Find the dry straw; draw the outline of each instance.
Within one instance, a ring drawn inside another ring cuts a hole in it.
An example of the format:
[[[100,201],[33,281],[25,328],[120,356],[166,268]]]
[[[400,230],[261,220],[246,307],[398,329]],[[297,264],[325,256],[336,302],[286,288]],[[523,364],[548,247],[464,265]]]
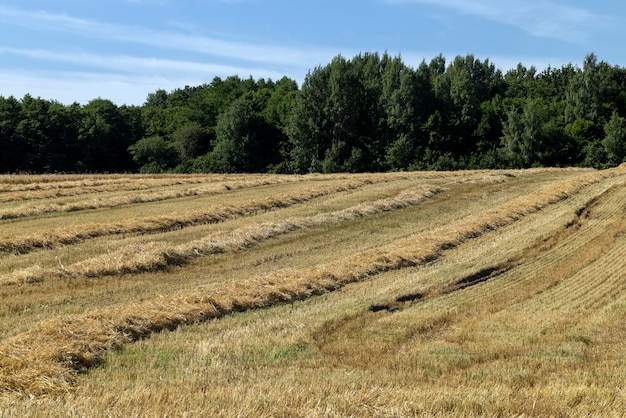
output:
[[[404,179],[467,178],[468,172],[447,172],[443,173],[412,173],[408,174],[392,173],[373,176],[369,174],[357,175],[343,175],[339,174],[325,175],[314,174],[305,176],[293,175],[178,175],[145,176],[137,175],[132,177],[116,175],[100,176],[0,176],[0,202],[34,201],[22,207],[0,210],[0,219],[13,219],[59,212],[71,212],[83,210],[114,207],[128,204],[157,202],[170,199],[195,196],[203,196],[223,193],[227,191],[289,182],[316,181],[360,180],[374,182]],[[76,202],[51,202],[44,204],[37,203],[37,200],[62,197],[86,195],[107,191],[116,192],[138,191],[147,190],[143,194],[125,193],[121,196],[97,197],[93,199]],[[164,192],[160,190],[149,192],[152,188],[196,184],[200,187]],[[494,176],[482,171],[476,171],[468,176]]]
[[[122,188],[131,187],[135,184],[148,184],[154,186],[180,185],[184,184],[217,182],[237,180],[249,180],[254,175],[194,174],[135,174],[131,176],[124,174],[88,174],[82,175],[68,174],[66,175],[0,175],[0,192],[30,191],[72,188],[91,187],[103,185],[115,185]],[[267,177],[267,175],[259,175],[257,177]]]
[[[258,199],[235,206],[224,206],[192,211],[177,211],[176,215],[167,215],[126,219],[122,222],[113,222],[81,225],[26,235],[0,237],[0,252],[19,254],[25,254],[41,248],[51,249],[60,246],[72,245],[91,239],[108,235],[139,233],[156,233],[198,224],[215,223],[253,214],[262,211],[273,210],[286,207],[331,194],[345,191],[376,183],[414,178],[439,178],[452,177],[454,183],[502,183],[510,176],[505,173],[485,173],[477,172],[473,175],[460,176],[458,172],[429,174],[421,173],[409,175],[377,176],[365,176],[356,182],[354,176],[333,185],[315,187],[309,192],[303,192],[289,195],[285,194],[264,200]],[[238,188],[232,183],[221,183],[216,186],[220,191]],[[287,176],[287,181],[298,181],[305,178],[314,180],[315,176]],[[21,212],[27,214],[28,210]]]
[[[324,196],[356,189],[374,183],[368,179],[357,181],[345,181],[330,185],[315,187],[309,190],[275,196],[263,199],[254,199],[247,202],[242,202],[237,205],[225,205],[198,210],[179,211],[174,215],[166,215],[128,219],[122,222],[115,222],[90,224],[54,231],[47,231],[20,237],[7,237],[0,240],[0,251],[5,252],[24,254],[40,248],[52,248],[62,245],[72,245],[86,240],[108,235],[136,233],[152,233],[161,232],[193,225],[215,223],[268,211],[284,208],[309,201]]]
[[[43,204],[36,204],[32,206],[7,209],[0,211],[0,220],[21,218],[58,212],[73,212],[83,210],[114,207],[131,204],[149,203],[184,197],[213,195],[239,189],[257,187],[279,183],[283,181],[276,177],[269,177],[253,180],[245,180],[217,183],[179,190],[164,191],[160,190],[138,194],[134,193],[125,193],[121,196],[99,197],[72,202],[54,202]]]
[[[396,197],[383,199],[369,203],[363,203],[353,207],[329,213],[305,217],[297,217],[277,222],[270,222],[244,227],[229,233],[213,234],[206,237],[176,246],[161,242],[153,242],[130,245],[116,251],[56,269],[46,269],[38,267],[32,267],[14,272],[0,279],[0,285],[15,285],[41,282],[46,279],[66,277],[94,277],[127,273],[135,273],[159,270],[173,264],[180,264],[199,257],[220,253],[241,251],[268,239],[300,230],[356,219],[381,213],[414,206],[442,191],[440,188],[424,186],[413,190],[408,190],[401,193]],[[280,197],[271,199],[281,202],[281,208],[302,200],[294,196],[290,198]],[[323,192],[321,189],[306,196],[309,198]],[[244,211],[246,204],[239,208]]]
[[[162,187],[199,184],[208,182],[207,178],[194,177],[168,178],[159,179],[139,178],[132,178],[131,181],[127,176],[126,179],[95,180],[70,181],[51,183],[33,183],[25,185],[4,185],[0,184],[0,202],[14,202],[32,200],[64,197],[79,196],[95,193],[112,192],[132,192]]]
[[[99,309],[85,314],[52,319],[29,331],[19,334],[0,343],[0,391],[22,394],[43,395],[66,390],[71,387],[76,370],[97,364],[102,353],[112,347],[128,343],[164,329],[172,329],[181,324],[217,318],[234,311],[257,308],[305,298],[339,288],[349,283],[362,280],[385,271],[416,265],[436,258],[444,250],[490,231],[512,223],[524,216],[571,196],[587,186],[624,171],[618,169],[582,175],[559,182],[456,223],[431,232],[407,238],[385,247],[353,254],[335,262],[322,266],[276,272],[260,277],[254,277],[238,282],[211,286],[138,303]]]

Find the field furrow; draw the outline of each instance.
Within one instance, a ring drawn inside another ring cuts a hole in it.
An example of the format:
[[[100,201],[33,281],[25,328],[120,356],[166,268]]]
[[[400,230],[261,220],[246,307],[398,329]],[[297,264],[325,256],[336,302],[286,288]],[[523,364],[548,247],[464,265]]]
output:
[[[77,189],[96,187],[105,187],[99,191],[116,190],[133,190],[145,188],[163,187],[179,185],[218,182],[238,180],[247,180],[274,177],[269,175],[255,175],[247,174],[243,175],[203,174],[138,174],[131,176],[120,174],[114,174],[88,175],[0,175],[0,193],[48,191],[52,190]],[[295,176],[279,176],[286,180]]]
[[[0,177],[0,211],[44,207],[44,197],[60,207],[94,199],[104,203],[94,210],[44,212],[0,221],[3,250],[0,264],[0,416],[119,416],[177,416],[182,409],[206,416],[324,416],[618,416],[625,409],[626,303],[626,164],[610,170],[550,169],[462,172],[292,176],[98,176]],[[126,205],[123,198],[170,196]],[[203,190],[201,194],[176,197],[191,188]]]
[[[41,201],[45,199],[61,200],[75,196],[103,193],[147,190],[180,186],[192,186],[219,182],[223,177],[182,176],[178,178],[165,176],[161,177],[154,176],[148,177],[139,176],[136,178],[111,176],[107,177],[94,176],[93,178],[88,178],[78,181],[66,181],[42,183],[21,184],[17,185],[3,182],[0,178],[0,202]]]
[[[49,393],[53,387],[63,390],[71,383],[72,371],[96,364],[103,351],[147,336],[161,330],[174,328],[182,324],[220,317],[228,313],[298,300],[337,289],[350,283],[362,281],[382,273],[422,264],[438,258],[444,250],[456,247],[470,240],[513,223],[548,206],[562,201],[594,183],[621,174],[619,170],[584,174],[546,186],[529,195],[521,196],[448,226],[444,226],[425,234],[410,237],[376,249],[348,255],[331,264],[301,269],[281,271],[222,285],[215,285],[143,302],[110,308],[95,309],[83,315],[45,321],[31,330],[0,342],[0,379],[2,391],[16,391],[35,394]]]
[[[624,233],[625,224],[623,217],[625,212],[626,188],[623,183],[612,187],[592,200],[580,213],[581,223],[577,227],[577,233],[555,250],[552,255],[548,254],[537,265],[537,273],[551,277],[555,284],[550,290],[533,299],[533,310],[548,307],[555,310],[568,311],[570,306],[580,305],[581,301],[593,295],[595,291],[603,292],[609,289],[607,280],[611,275],[610,271],[621,271],[618,267],[624,260],[611,253],[621,250],[617,241]],[[615,279],[619,280],[619,275]]]
[[[116,193],[109,197],[101,197],[99,194],[85,200],[81,195],[72,200],[52,199],[45,199],[45,203],[38,200],[18,205],[19,207],[0,210],[0,220],[9,220],[56,213],[64,213],[103,208],[112,208],[124,205],[158,202],[174,199],[221,194],[234,190],[264,186],[279,183],[284,180],[268,177],[260,180],[238,180],[225,182],[213,183],[206,185],[201,184],[191,188],[185,185],[168,190],[162,188],[152,191],[148,191],[141,193]]]
[[[592,309],[605,305],[609,301],[620,296],[626,284],[626,255],[624,245],[615,242],[607,252],[600,258],[577,272],[575,276],[560,286],[550,295],[552,308],[566,312],[582,309]],[[626,225],[622,221],[621,225],[615,225],[617,231],[626,232]]]
[[[18,237],[8,237],[0,240],[0,252],[24,254],[39,248],[53,248],[57,246],[75,244],[86,240],[108,235],[114,235],[140,233],[152,233],[178,229],[193,225],[222,222],[229,219],[257,214],[258,212],[274,210],[298,204],[335,193],[339,193],[355,189],[373,183],[369,181],[351,182],[347,181],[329,186],[322,186],[289,195],[280,195],[261,200],[257,199],[246,202],[242,202],[236,206],[230,205],[225,205],[198,210],[182,210],[175,214],[128,219],[124,222],[89,224],[71,228],[66,228],[62,231],[48,231],[41,233]]]
[[[237,280],[242,276],[261,274],[267,271],[293,267],[296,259],[298,264],[316,265],[336,259],[338,254],[365,250],[443,225],[455,220],[461,212],[466,217],[481,207],[481,199],[487,199],[494,204],[507,201],[506,196],[511,194],[506,183],[472,180],[472,188],[466,192],[465,187],[444,179],[438,183],[447,189],[415,209],[406,208],[390,212],[386,215],[374,215],[371,221],[343,222],[340,227],[322,226],[313,230],[295,232],[261,245],[258,250],[239,255],[210,257],[211,260],[192,260],[184,269],[176,268],[142,274],[136,277],[123,275],[110,282],[66,277],[66,280],[42,282],[28,289],[4,287],[7,304],[0,306],[0,334],[12,335],[28,328],[28,321],[53,315],[57,312],[72,314],[82,311],[85,306],[95,306],[106,300],[110,303],[133,302],[134,291],[149,294],[167,294],[178,290],[208,283]],[[218,234],[226,236],[241,228],[252,230],[260,223],[279,223],[286,219],[315,216],[340,211],[360,204],[396,196],[406,190],[423,187],[424,180],[408,180],[377,183],[345,193],[337,194],[305,204],[218,224],[211,224],[178,230],[156,235],[123,236],[92,240],[83,244],[36,252],[21,256],[10,256],[0,259],[0,269],[7,274],[30,269],[55,269],[116,251],[127,246],[153,245],[153,241],[167,243],[173,247]],[[530,191],[535,188],[534,178],[512,180],[518,190]],[[463,205],[460,212],[439,209],[452,203]],[[262,192],[268,196],[277,193],[272,187]],[[20,313],[17,321],[9,321],[16,312]],[[232,258],[235,268],[223,261]],[[297,190],[298,185],[290,185],[289,189]],[[20,221],[16,226],[32,222]],[[135,258],[141,258],[144,253],[138,253]],[[68,220],[81,218],[72,215]]]
[[[268,239],[304,229],[325,226],[335,223],[349,221],[380,213],[414,206],[439,193],[442,189],[431,187],[424,187],[417,190],[408,190],[403,192],[397,198],[389,198],[325,214],[289,219],[275,223],[263,223],[242,228],[226,233],[215,234],[177,246],[164,243],[151,242],[144,244],[130,245],[111,253],[82,261],[74,264],[53,269],[35,268],[13,272],[5,277],[0,277],[0,285],[32,284],[48,279],[87,277],[97,277],[160,270],[172,265],[180,265],[192,259],[220,253],[241,251]],[[319,193],[312,192],[307,198],[277,198],[275,202],[280,202],[280,207],[288,207],[291,202],[309,200],[310,196],[320,197]],[[251,213],[245,205],[238,208],[241,212],[236,214]],[[229,217],[236,212],[232,210],[227,213]],[[263,204],[264,208],[277,206]],[[225,214],[217,219],[225,219]],[[256,206],[253,211],[257,211],[260,207]]]

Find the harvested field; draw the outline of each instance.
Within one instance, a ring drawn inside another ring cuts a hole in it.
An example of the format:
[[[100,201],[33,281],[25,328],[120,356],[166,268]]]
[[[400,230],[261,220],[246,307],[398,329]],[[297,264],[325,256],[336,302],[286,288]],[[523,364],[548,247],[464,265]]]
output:
[[[0,416],[84,416],[620,416],[626,408],[626,344],[626,164],[611,170],[547,169],[437,173],[401,173],[350,175],[266,176],[0,176],[0,201],[13,206],[0,211]]]

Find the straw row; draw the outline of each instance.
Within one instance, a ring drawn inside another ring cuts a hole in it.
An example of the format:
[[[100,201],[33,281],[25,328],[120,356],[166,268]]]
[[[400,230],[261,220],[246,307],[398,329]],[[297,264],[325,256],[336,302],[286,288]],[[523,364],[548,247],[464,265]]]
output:
[[[70,181],[59,183],[29,184],[21,188],[11,185],[0,185],[0,203],[66,197],[79,196],[96,193],[111,192],[122,192],[147,190],[155,188],[188,185],[205,184],[213,182],[210,178],[206,178],[198,177],[163,178],[163,179],[151,178],[131,178],[103,181],[86,180],[80,181]]]
[[[281,175],[271,176],[267,175],[205,174],[175,175],[147,175],[137,174],[132,176],[124,175],[93,175],[81,176],[73,175],[61,176],[57,179],[43,176],[24,176],[25,183],[10,181],[12,176],[0,175],[0,202],[12,202],[53,197],[72,196],[98,192],[114,192],[144,190],[153,188],[190,184],[210,184],[228,181],[251,180],[258,178],[266,179],[270,177],[279,182],[289,182],[309,180],[344,180],[355,175],[346,176],[341,174],[325,175],[314,174],[310,175]],[[458,177],[462,183],[465,179],[469,182],[475,181],[475,176],[484,173],[480,171],[476,171],[469,175],[465,172],[429,172],[411,173],[411,177],[424,179],[435,178]],[[491,172],[485,172],[483,177],[491,177],[497,179],[515,176],[510,172]]]
[[[132,218],[123,221],[88,224],[66,228],[62,230],[50,230],[25,236],[0,238],[0,252],[10,253],[25,254],[40,248],[52,248],[62,245],[71,245],[91,239],[108,235],[140,233],[152,233],[163,232],[195,225],[217,223],[241,217],[254,215],[260,212],[270,211],[310,201],[314,199],[363,187],[375,182],[366,180],[344,181],[330,185],[320,186],[301,192],[279,195],[262,199],[255,199],[236,205],[224,205],[196,210],[179,211],[174,215],[166,215]]]
[[[441,188],[424,186],[417,189],[401,192],[397,197],[378,200],[370,203],[362,203],[349,208],[329,213],[305,217],[296,217],[278,222],[269,222],[243,227],[228,233],[213,234],[181,245],[172,245],[162,242],[156,242],[128,245],[121,249],[70,265],[57,268],[49,268],[33,267],[14,272],[4,277],[0,277],[0,285],[16,285],[40,282],[49,279],[68,277],[95,277],[161,270],[173,264],[180,265],[193,259],[219,253],[242,251],[271,238],[302,230],[353,220],[377,214],[414,206],[441,192]]]
[[[172,329],[183,323],[191,323],[216,318],[235,311],[257,308],[298,300],[337,289],[349,283],[365,280],[383,272],[419,265],[436,258],[446,249],[459,245],[473,238],[510,224],[551,204],[557,203],[590,185],[620,172],[612,170],[605,172],[578,176],[542,189],[431,232],[410,237],[384,247],[361,252],[322,266],[280,271],[234,283],[219,284],[127,305],[98,309],[88,313],[49,320],[29,331],[19,334],[0,343],[0,391],[39,395],[66,390],[71,386],[75,371],[98,364],[101,354],[112,347],[123,345],[164,329]]]
[[[277,202],[278,198],[265,201],[254,201],[237,207],[227,206],[186,212],[178,211],[176,216],[167,215],[152,217],[133,218],[120,222],[109,222],[94,224],[88,224],[55,230],[47,230],[43,233],[35,233],[27,235],[4,237],[0,237],[0,253],[26,254],[35,250],[44,248],[49,249],[64,245],[71,245],[102,236],[120,234],[145,233],[156,233],[198,224],[216,223],[231,219],[281,207],[291,206],[289,194],[278,197],[285,200]],[[468,179],[459,181],[490,184],[503,182],[508,176],[499,173],[482,175],[464,176]],[[360,181],[362,185],[409,179],[415,176],[395,176],[363,177]],[[315,188],[313,197],[300,196],[296,198],[303,200],[295,203],[304,202],[309,199],[326,195],[316,196],[318,191],[331,190],[334,186],[329,186],[325,189]],[[420,172],[420,178],[443,177],[440,173],[429,176]],[[345,191],[353,187],[345,188],[345,183],[340,183],[336,192]],[[456,177],[457,173],[449,173],[446,177]]]
[[[23,190],[33,190],[55,184],[84,182],[118,181],[124,177],[124,174],[45,174],[41,175],[23,174],[2,174],[0,177],[0,191]],[[158,176],[156,175],[137,175],[144,178]]]
[[[0,192],[31,191],[70,188],[90,187],[116,184],[121,186],[128,185],[129,182],[150,183],[157,185],[172,185],[194,183],[201,183],[240,179],[250,179],[254,177],[268,177],[264,174],[255,175],[245,174],[240,175],[232,174],[134,174],[130,176],[126,174],[86,174],[82,175],[74,174],[40,175],[0,175]]]
[[[122,187],[133,187],[178,185],[200,183],[206,182],[212,178],[219,179],[224,179],[223,175],[219,176],[215,175],[179,175],[175,176],[169,175],[150,175],[138,174],[133,176],[123,175],[97,175],[82,177],[73,175],[62,178],[57,181],[53,181],[43,182],[39,181],[40,177],[35,175],[27,177],[31,180],[27,183],[7,183],[3,182],[3,176],[0,176],[0,192],[41,191],[50,190],[79,189],[86,187],[115,186]]]
[[[14,219],[60,212],[72,212],[91,209],[108,208],[131,204],[150,203],[185,197],[214,195],[230,191],[276,184],[282,182],[277,178],[270,178],[266,177],[256,180],[250,180],[234,181],[212,184],[206,186],[189,188],[181,190],[176,190],[149,192],[139,194],[133,193],[126,193],[122,196],[100,197],[71,202],[48,203],[19,208],[11,208],[0,211],[0,220]]]

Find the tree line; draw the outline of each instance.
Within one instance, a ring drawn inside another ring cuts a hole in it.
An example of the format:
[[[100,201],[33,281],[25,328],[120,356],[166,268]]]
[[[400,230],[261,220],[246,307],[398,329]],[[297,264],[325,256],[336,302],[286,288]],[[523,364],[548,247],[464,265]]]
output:
[[[232,76],[225,79],[217,77],[205,85],[150,93],[142,106],[118,106],[102,97],[83,105],[68,105],[27,95],[21,99],[0,97],[0,172],[142,172],[147,173],[170,172],[261,172],[284,173],[521,168],[537,166],[577,166],[606,167],[626,161],[626,69],[600,62],[593,53],[585,58],[582,69],[571,64],[541,71],[520,65],[504,74],[487,60],[481,61],[472,55],[458,56],[449,64],[441,55],[414,68],[406,65],[400,56],[365,52],[349,59],[337,55],[330,63],[308,72],[301,87],[287,76],[277,81]]]

